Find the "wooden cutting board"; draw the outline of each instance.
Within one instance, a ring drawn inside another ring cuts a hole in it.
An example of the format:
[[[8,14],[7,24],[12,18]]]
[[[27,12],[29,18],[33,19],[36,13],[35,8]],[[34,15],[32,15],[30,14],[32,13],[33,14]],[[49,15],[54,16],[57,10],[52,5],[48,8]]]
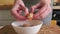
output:
[[[0,0],[0,10],[4,9],[4,10],[8,9],[7,10],[12,8],[14,4],[15,0]]]
[[[37,33],[39,34],[60,34],[60,27],[58,26],[42,26],[41,30]],[[10,25],[8,25],[6,26],[1,29],[0,30],[0,34],[17,34],[14,30],[12,26]]]
[[[13,5],[15,0],[0,0],[0,6],[3,5]]]

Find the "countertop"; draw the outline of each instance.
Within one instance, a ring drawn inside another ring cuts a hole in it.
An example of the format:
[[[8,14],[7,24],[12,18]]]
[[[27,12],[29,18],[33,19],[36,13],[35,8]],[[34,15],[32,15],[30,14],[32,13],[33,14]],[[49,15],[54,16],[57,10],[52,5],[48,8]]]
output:
[[[56,25],[57,26],[42,26],[41,30],[36,34],[60,34],[60,27]],[[11,25],[8,25],[4,26],[4,27],[0,29],[0,34],[17,34],[14,30],[12,26]]]
[[[60,9],[60,6],[53,6],[53,9]]]
[[[12,9],[13,5],[0,5],[0,10],[8,10]]]

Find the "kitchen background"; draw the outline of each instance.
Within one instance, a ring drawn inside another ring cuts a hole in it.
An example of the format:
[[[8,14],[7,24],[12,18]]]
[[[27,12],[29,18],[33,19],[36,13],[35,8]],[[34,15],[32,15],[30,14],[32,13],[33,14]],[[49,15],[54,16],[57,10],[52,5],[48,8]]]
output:
[[[10,11],[14,3],[14,0],[0,0],[0,25],[6,25],[11,23],[11,22],[15,19],[11,16]]]
[[[10,11],[13,6],[14,2],[14,0],[0,0],[0,25],[7,25],[11,23],[13,20],[14,22],[14,18],[11,16]],[[59,26],[60,24],[60,0],[53,0],[53,4],[52,2],[53,6],[53,11],[52,18],[52,22],[57,23]]]

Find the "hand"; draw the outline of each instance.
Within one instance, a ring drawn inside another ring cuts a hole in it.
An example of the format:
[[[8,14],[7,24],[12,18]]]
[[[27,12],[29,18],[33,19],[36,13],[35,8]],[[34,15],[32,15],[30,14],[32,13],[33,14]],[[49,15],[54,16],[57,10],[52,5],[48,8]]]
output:
[[[45,2],[41,1],[41,3],[39,3],[31,7],[31,13],[33,13],[34,14],[33,17],[34,21],[36,19],[42,19],[46,17],[51,11],[51,9],[50,4],[46,3],[45,4],[46,0]],[[34,13],[35,10],[37,10],[39,11],[35,14]]]
[[[25,20],[26,18],[26,17],[21,15],[21,12],[24,11],[26,16],[28,14],[28,10],[25,6],[22,0],[17,0],[13,8],[12,9],[11,13],[16,19],[17,20]]]
[[[51,4],[51,0],[42,0],[40,1],[47,4]]]

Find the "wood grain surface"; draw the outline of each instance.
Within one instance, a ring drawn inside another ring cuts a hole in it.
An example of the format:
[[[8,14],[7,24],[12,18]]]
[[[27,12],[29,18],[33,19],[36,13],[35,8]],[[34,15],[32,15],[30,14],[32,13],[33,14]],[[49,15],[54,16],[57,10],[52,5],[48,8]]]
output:
[[[60,27],[56,25],[57,26],[42,26],[41,30],[37,33],[39,34],[60,34]],[[14,30],[12,26],[10,25],[8,25],[6,26],[1,29],[0,30],[0,34],[17,34]]]
[[[0,10],[4,9],[2,10],[6,9],[4,10],[8,9],[11,9],[14,4],[15,0],[0,0]]]
[[[2,5],[1,7],[0,5],[0,10],[8,10],[12,9],[13,5]]]

